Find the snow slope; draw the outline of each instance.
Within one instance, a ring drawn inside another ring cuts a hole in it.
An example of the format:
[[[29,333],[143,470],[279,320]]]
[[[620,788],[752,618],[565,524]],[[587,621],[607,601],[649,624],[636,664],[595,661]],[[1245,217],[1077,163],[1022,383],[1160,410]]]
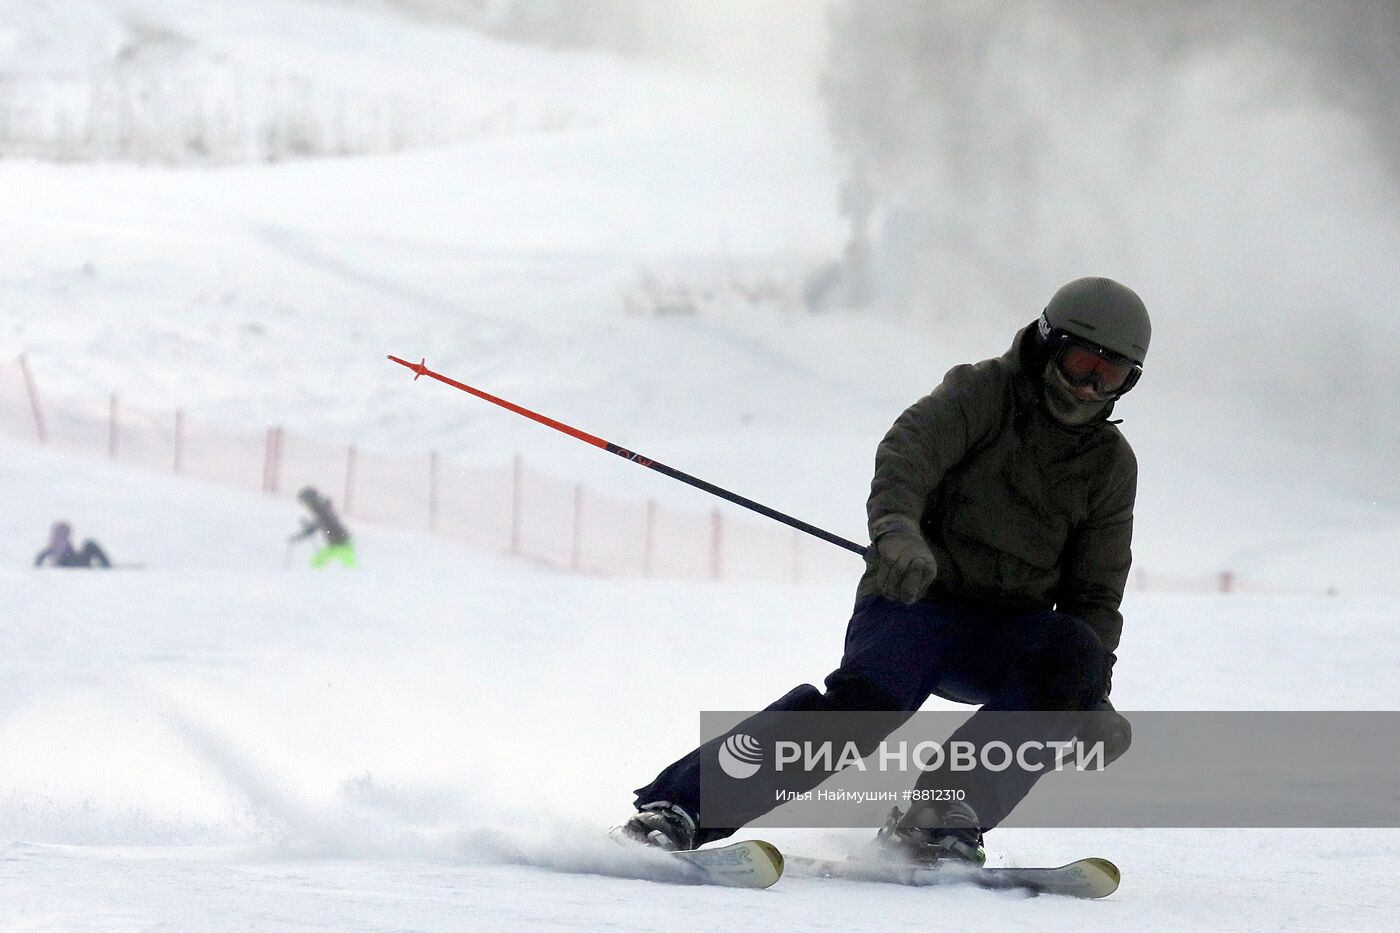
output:
[[[307,929],[598,927],[657,929],[688,925],[701,911],[710,923],[832,929],[926,929],[928,916],[995,929],[1023,923],[1138,929],[1385,928],[1399,906],[1390,879],[1400,848],[1395,832],[1003,830],[994,837],[999,858],[1023,863],[1093,852],[1117,859],[1128,879],[1111,901],[1093,905],[971,891],[917,891],[789,878],[767,894],[655,885],[666,865],[617,851],[598,832],[628,811],[630,791],[691,743],[699,709],[762,705],[795,683],[820,679],[837,659],[852,580],[814,587],[587,580],[543,572],[414,536],[364,529],[360,572],[320,574],[282,567],[281,535],[295,524],[294,505],[28,449],[9,449],[0,458],[12,505],[4,517],[1,579],[14,607],[0,627],[0,881],[7,890],[0,925],[17,929]],[[1124,708],[1396,708],[1400,691],[1390,673],[1400,661],[1395,599],[1132,596],[1115,693]],[[123,559],[146,559],[149,569],[103,572],[25,570],[30,548],[55,513],[69,516]],[[839,854],[861,844],[864,831],[785,831],[764,833],[792,851]],[[1182,857],[1183,852],[1224,854],[1223,866]]]
[[[12,597],[0,634],[0,927],[19,929],[218,929],[671,928],[694,924],[824,929],[927,929],[929,924],[1167,929],[1385,929],[1393,924],[1400,840],[1390,831],[1001,831],[993,847],[1010,863],[1105,853],[1125,869],[1124,889],[1102,904],[789,879],[765,894],[657,884],[665,864],[601,841],[599,831],[628,812],[629,792],[693,742],[699,710],[762,705],[795,683],[820,680],[836,661],[856,573],[812,587],[569,578],[391,529],[356,526],[364,567],[323,576],[283,565],[293,505],[67,457],[8,440],[1,448],[0,583]],[[1010,335],[970,323],[943,329],[720,297],[694,317],[628,315],[624,299],[645,271],[707,283],[730,272],[790,276],[840,248],[833,159],[812,108],[592,55],[542,55],[412,23],[374,3],[1,3],[16,68],[38,75],[79,47],[87,68],[109,63],[130,27],[111,11],[170,26],[198,71],[219,56],[248,68],[304,59],[327,81],[471,82],[462,62],[477,62],[493,96],[528,110],[560,99],[597,118],[547,132],[528,121],[466,143],[366,158],[179,168],[0,161],[0,350],[27,353],[45,391],[92,399],[116,388],[130,404],[190,410],[242,429],[274,422],[369,449],[436,449],[494,464],[521,450],[559,476],[701,510],[698,494],[431,384],[409,382],[383,355],[410,356],[849,536],[860,537],[871,451],[893,416],[956,362],[1002,353]],[[1393,709],[1400,700],[1393,558],[1400,536],[1393,471],[1280,435],[1263,419],[1194,398],[1188,379],[1146,379],[1120,410],[1141,462],[1137,563],[1166,576],[1232,570],[1279,594],[1219,596],[1132,592],[1114,695],[1124,708]],[[60,515],[143,569],[92,574],[29,570],[48,523]],[[793,852],[849,852],[866,832],[767,833]],[[1182,854],[1226,853],[1224,868]]]

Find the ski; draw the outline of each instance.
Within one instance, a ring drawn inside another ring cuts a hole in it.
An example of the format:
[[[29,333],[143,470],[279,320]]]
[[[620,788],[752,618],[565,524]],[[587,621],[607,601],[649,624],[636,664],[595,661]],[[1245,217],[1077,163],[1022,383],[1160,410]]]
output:
[[[778,849],[766,841],[750,840],[724,846],[687,851],[670,851],[625,837],[614,831],[606,836],[607,841],[596,847],[584,845],[537,845],[517,846],[503,840],[500,844],[500,858],[505,863],[570,874],[587,874],[613,878],[681,885],[712,885],[736,888],[763,889],[774,885],[783,875],[784,859]]]
[[[747,840],[722,847],[670,852],[671,856],[698,870],[699,880],[705,883],[734,887],[755,888],[760,889],[769,887],[778,881],[784,870],[784,857],[774,845],[760,840]]]
[[[1116,865],[1104,858],[1085,858],[1057,867],[987,867],[950,863],[929,867],[898,862],[863,859],[836,860],[790,857],[785,863],[796,875],[921,886],[968,884],[985,888],[1021,890],[1037,894],[1051,894],[1090,899],[1108,897],[1118,888],[1121,875]]]

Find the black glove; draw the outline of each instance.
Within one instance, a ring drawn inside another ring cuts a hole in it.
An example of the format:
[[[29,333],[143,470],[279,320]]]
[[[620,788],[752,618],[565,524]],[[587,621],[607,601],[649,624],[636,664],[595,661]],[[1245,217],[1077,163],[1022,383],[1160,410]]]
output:
[[[915,522],[900,516],[890,516],[878,523],[874,547],[876,551],[876,584],[886,598],[906,604],[912,604],[922,597],[936,578],[938,569],[935,557]]]
[[[1129,749],[1132,738],[1132,731],[1129,721],[1115,710],[1106,696],[1091,708],[1087,723],[1080,736],[1080,741],[1087,746],[1102,741],[1104,748],[1104,765],[1112,763]]]

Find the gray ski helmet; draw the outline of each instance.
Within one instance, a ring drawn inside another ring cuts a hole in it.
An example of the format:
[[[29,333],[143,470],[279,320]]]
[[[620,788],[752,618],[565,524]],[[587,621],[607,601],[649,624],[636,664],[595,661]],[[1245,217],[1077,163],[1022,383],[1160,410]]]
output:
[[[1151,334],[1151,322],[1144,303],[1134,291],[1111,279],[1100,277],[1085,277],[1068,282],[1056,292],[1044,310],[1043,319],[1046,330],[1059,331],[1127,358],[1141,366],[1147,353]]]

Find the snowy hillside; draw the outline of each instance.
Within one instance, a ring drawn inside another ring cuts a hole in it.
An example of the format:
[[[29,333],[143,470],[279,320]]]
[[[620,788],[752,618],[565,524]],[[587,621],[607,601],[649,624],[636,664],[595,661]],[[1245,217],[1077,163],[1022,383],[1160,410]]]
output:
[[[426,357],[436,368],[835,530],[859,538],[871,451],[895,415],[958,362],[1002,353],[1008,332],[969,320],[938,326],[847,312],[813,315],[797,308],[802,277],[841,247],[834,160],[816,101],[682,75],[593,53],[546,53],[407,18],[399,8],[302,0],[271,6],[128,1],[64,6],[59,18],[43,4],[9,4],[10,43],[26,75],[47,76],[60,67],[54,48],[81,47],[87,67],[118,60],[135,21],[186,36],[172,71],[200,83],[200,61],[294,62],[327,80],[405,82],[433,97],[439,81],[531,109],[567,97],[594,115],[584,125],[500,133],[391,156],[179,168],[0,161],[0,301],[4,353],[27,353],[45,392],[96,401],[117,390],[127,405],[192,414],[254,432],[271,423],[371,450],[422,453],[430,449],[497,466],[523,450],[541,469],[618,495],[707,510],[693,492],[633,470],[437,386],[411,385],[383,356]],[[1137,564],[1162,578],[1223,572],[1282,590],[1390,591],[1387,561],[1400,530],[1394,475],[1381,462],[1285,433],[1257,413],[1267,401],[1197,397],[1165,308],[1160,377],[1149,376],[1119,411],[1145,465]],[[698,311],[660,317],[649,283],[688,286]],[[1350,558],[1317,564],[1312,547]],[[777,290],[754,302],[748,288],[768,283]],[[315,29],[333,7],[335,29]]]
[[[282,567],[282,536],[296,523],[293,505],[29,450],[7,452],[0,468],[13,502],[4,519],[4,585],[15,609],[0,630],[0,835],[4,925],[15,928],[301,929],[327,923],[339,929],[589,927],[657,929],[688,925],[701,910],[712,922],[923,930],[929,914],[995,929],[1025,922],[1131,929],[1383,928],[1399,906],[1389,881],[1400,847],[1392,831],[1001,830],[994,840],[999,859],[1024,863],[1093,851],[1118,860],[1128,880],[1103,904],[790,879],[765,894],[656,885],[666,865],[620,854],[597,833],[628,811],[630,792],[694,740],[698,709],[761,705],[793,684],[822,678],[838,656],[851,580],[812,587],[590,580],[540,572],[412,535],[364,531],[360,572],[320,574]],[[1328,709],[1397,707],[1399,650],[1393,599],[1132,596],[1115,694],[1124,708]],[[123,560],[148,560],[149,569],[92,573],[25,569],[45,525],[61,509]],[[866,831],[765,831],[792,852],[841,854],[860,846]],[[1182,856],[1207,851],[1229,857],[1224,870]]]
[[[107,151],[102,162],[6,145],[0,156],[0,356],[25,354],[47,396],[173,410],[248,433],[276,424],[331,442],[501,466],[521,450],[535,468],[616,496],[705,513],[711,499],[386,363],[388,353],[416,360],[861,541],[873,448],[894,417],[958,362],[1001,354],[1011,334],[970,320],[941,325],[801,308],[802,281],[842,248],[835,161],[816,102],[594,52],[551,52],[497,42],[378,1],[0,0],[0,105],[30,115],[4,129],[50,140],[63,108],[69,140],[116,144],[120,127],[184,149]],[[1102,926],[1113,929],[1388,929],[1400,908],[1392,882],[1400,851],[1394,831],[1002,831],[991,848],[1007,864],[1103,853],[1124,868],[1124,888],[1102,904],[792,879],[763,894],[670,885],[664,861],[617,850],[599,831],[627,814],[632,790],[694,741],[699,710],[760,706],[799,682],[818,682],[837,661],[860,561],[820,584],[705,583],[570,576],[384,525],[355,524],[361,568],[316,575],[283,546],[298,517],[293,503],[53,451],[8,434],[0,448],[0,580],[11,597],[0,638],[0,925],[15,929],[677,929],[695,925],[837,930]],[[1141,465],[1135,560],[1162,584],[1129,593],[1114,696],[1124,709],[1397,709],[1400,507],[1391,466],[1277,431],[1264,399],[1199,399],[1180,348],[1118,408]],[[93,574],[29,569],[50,522],[62,516],[136,568]],[[379,127],[355,156],[257,149],[288,112],[304,127]],[[120,121],[122,93],[171,95],[154,113],[201,114],[228,145],[192,157],[184,126]],[[869,833],[789,830],[764,834],[797,854],[848,853]],[[1232,595],[1177,593],[1172,581],[1228,570],[1250,586]]]

